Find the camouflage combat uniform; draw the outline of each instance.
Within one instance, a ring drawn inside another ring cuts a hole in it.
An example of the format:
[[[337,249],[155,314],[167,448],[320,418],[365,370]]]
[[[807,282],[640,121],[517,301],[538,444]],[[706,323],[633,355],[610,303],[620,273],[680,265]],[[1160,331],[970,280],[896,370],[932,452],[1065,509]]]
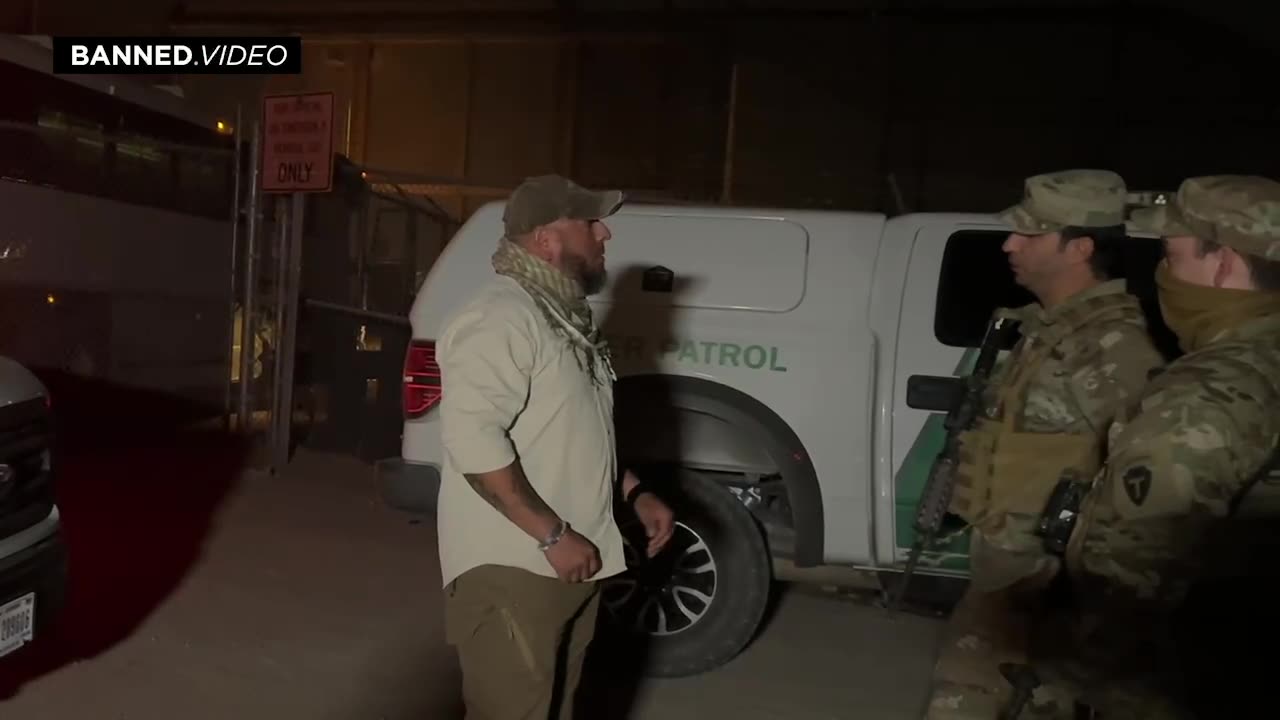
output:
[[[1121,403],[1138,394],[1150,371],[1164,361],[1152,343],[1138,300],[1126,292],[1125,280],[1103,281],[1048,309],[1036,304],[997,312],[1020,319],[1021,339],[997,368],[988,387],[983,418],[961,439],[960,464],[951,510],[972,526],[970,586],[951,616],[935,669],[927,719],[992,718],[1009,693],[997,666],[1002,661],[1024,662],[1029,620],[1037,598],[1060,568],[1056,557],[1048,554],[1032,528],[1061,473],[1070,469],[1088,478],[1102,462],[1105,433]],[[1028,178],[1023,201],[1001,215],[1018,233],[1031,236],[1057,231],[1067,226],[1095,227],[1124,224],[1124,181],[1110,172],[1071,171]]]
[[[1222,306],[1192,316],[1180,311],[1178,298],[1166,290],[1177,286],[1163,265],[1157,275],[1166,316],[1186,354],[1169,364],[1119,416],[1110,431],[1110,453],[1087,498],[1065,558],[1078,602],[1073,617],[1037,641],[1036,666],[1107,719],[1191,717],[1183,704],[1172,636],[1173,617],[1194,581],[1205,576],[1206,566],[1229,558],[1209,555],[1211,533],[1222,531],[1237,502],[1270,459],[1280,436],[1280,293],[1191,287],[1192,292],[1218,293]],[[1169,237],[1194,235],[1247,254],[1280,260],[1280,184],[1258,178],[1214,177],[1186,180],[1172,204],[1135,217],[1135,226]],[[1071,718],[1070,709],[1053,700],[1035,704],[1034,716]]]

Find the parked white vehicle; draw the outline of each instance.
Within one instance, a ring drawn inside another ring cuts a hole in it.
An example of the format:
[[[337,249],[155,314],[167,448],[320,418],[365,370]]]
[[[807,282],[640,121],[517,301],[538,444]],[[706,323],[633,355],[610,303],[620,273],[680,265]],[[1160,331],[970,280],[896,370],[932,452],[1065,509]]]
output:
[[[911,522],[930,465],[943,444],[942,413],[907,406],[907,380],[915,375],[954,376],[965,369],[996,305],[1017,306],[1033,300],[1013,279],[1001,248],[1008,231],[990,214],[914,214],[891,218],[873,213],[646,205],[630,205],[608,219],[610,283],[592,302],[615,353],[620,456],[650,482],[665,481],[679,513],[680,533],[664,564],[637,573],[645,583],[611,582],[604,599],[613,616],[637,623],[651,634],[650,673],[662,675],[696,674],[728,661],[750,641],[765,611],[775,562],[780,559],[802,568],[829,564],[864,569],[883,580],[898,577],[913,541]],[[414,338],[406,358],[402,457],[378,464],[391,503],[410,511],[429,511],[435,499],[442,456],[437,407],[440,391],[433,341],[444,317],[492,274],[489,258],[502,231],[500,202],[481,208],[458,232],[425,280],[410,314]],[[967,533],[923,553],[918,574],[964,578],[967,567]],[[1154,308],[1150,271],[1161,250],[1156,240],[1134,242],[1137,281],[1130,286]]]
[[[35,376],[21,365],[0,355],[0,657],[13,653],[39,637],[59,614],[65,597],[66,577],[66,552],[62,536],[59,512],[55,502],[52,451],[53,426],[48,392]]]

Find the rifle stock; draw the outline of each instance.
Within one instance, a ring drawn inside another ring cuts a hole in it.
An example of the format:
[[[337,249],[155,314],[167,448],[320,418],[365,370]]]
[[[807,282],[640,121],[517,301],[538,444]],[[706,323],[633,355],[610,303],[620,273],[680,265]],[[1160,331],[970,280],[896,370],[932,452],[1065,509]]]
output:
[[[947,433],[944,446],[932,466],[918,505],[913,525],[915,535],[907,564],[888,604],[888,611],[891,615],[900,603],[924,549],[933,543],[949,508],[954,488],[956,469],[959,463],[960,435],[971,427],[981,411],[983,398],[997,355],[1008,333],[1018,326],[1016,320],[995,315],[989,323],[972,371],[964,380],[964,389],[957,403],[948,412],[944,425]]]

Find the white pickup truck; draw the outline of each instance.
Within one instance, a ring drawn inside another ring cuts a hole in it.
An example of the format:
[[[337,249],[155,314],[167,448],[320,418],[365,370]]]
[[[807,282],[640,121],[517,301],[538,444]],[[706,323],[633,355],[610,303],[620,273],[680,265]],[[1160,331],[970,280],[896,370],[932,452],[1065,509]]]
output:
[[[911,214],[891,218],[871,213],[632,204],[607,221],[614,237],[607,246],[610,283],[592,302],[612,346],[619,377],[615,392],[620,455],[649,482],[663,482],[678,512],[679,533],[663,562],[637,567],[634,576],[610,583],[603,600],[612,614],[649,632],[651,674],[680,676],[709,670],[731,659],[751,640],[762,618],[777,568],[831,566],[863,569],[882,581],[900,574],[913,540],[912,519],[929,467],[943,443],[942,413],[907,406],[906,389],[912,375],[952,376],[964,371],[995,307],[1031,303],[1031,295],[1015,284],[1001,247],[1009,231],[988,214]],[[413,339],[406,357],[402,456],[377,465],[390,503],[412,512],[429,512],[434,504],[442,455],[436,406],[441,395],[433,343],[443,318],[492,274],[489,259],[502,232],[501,202],[479,209],[453,238],[426,279],[410,312]],[[1130,285],[1159,324],[1151,277],[1162,250],[1154,238],[1134,238]],[[963,578],[967,568],[967,534],[924,552],[918,574]]]

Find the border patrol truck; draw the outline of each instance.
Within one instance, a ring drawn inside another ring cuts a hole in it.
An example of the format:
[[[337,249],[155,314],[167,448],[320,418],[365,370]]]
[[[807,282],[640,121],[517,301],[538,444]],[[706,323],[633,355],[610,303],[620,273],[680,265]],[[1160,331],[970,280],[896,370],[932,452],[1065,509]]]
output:
[[[606,584],[602,601],[611,617],[648,635],[648,671],[661,676],[690,675],[717,667],[741,652],[762,623],[773,579],[784,569],[843,565],[885,582],[900,575],[914,539],[911,525],[930,466],[943,444],[943,408],[909,407],[906,390],[912,376],[957,376],[972,360],[994,308],[1024,306],[1033,296],[1015,284],[1001,247],[1009,231],[990,214],[910,214],[894,217],[873,213],[630,204],[607,220],[609,283],[592,301],[601,330],[609,339],[619,377],[615,390],[620,460],[663,488],[677,513],[678,533],[660,562],[633,562],[633,571]],[[412,512],[432,512],[443,458],[437,408],[441,395],[433,344],[444,317],[491,276],[490,257],[502,232],[502,202],[481,207],[459,230],[425,280],[409,315],[414,333],[405,361],[402,455],[377,464],[389,503]],[[968,534],[957,531],[924,551],[916,574],[963,580],[967,567]],[[1161,255],[1156,239],[1137,242],[1130,288],[1155,312],[1150,270]]]

